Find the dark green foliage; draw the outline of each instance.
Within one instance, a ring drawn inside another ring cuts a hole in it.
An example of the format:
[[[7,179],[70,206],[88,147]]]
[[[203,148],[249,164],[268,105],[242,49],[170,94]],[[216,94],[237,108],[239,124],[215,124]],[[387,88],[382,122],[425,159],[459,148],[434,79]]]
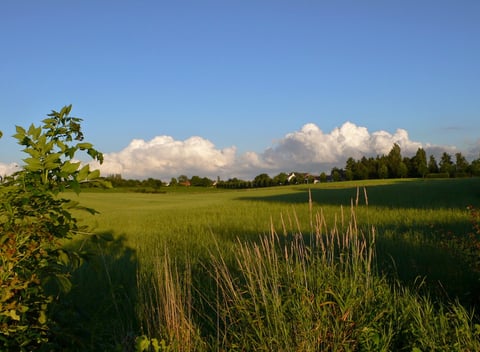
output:
[[[261,174],[256,176],[253,181],[254,187],[268,187],[273,185],[273,181],[268,174],[264,173]]]
[[[98,170],[90,171],[88,164],[82,167],[80,162],[73,162],[77,151],[84,151],[92,158],[102,162],[104,157],[89,143],[84,142],[80,126],[81,119],[69,116],[71,105],[62,108],[60,112],[52,111],[38,128],[32,124],[27,130],[17,125],[14,137],[29,156],[24,160],[25,164],[21,170],[6,178],[0,186],[0,288],[0,349],[11,351],[29,351],[41,348],[52,349],[54,341],[53,330],[57,328],[53,319],[49,317],[49,308],[62,292],[68,292],[71,288],[69,269],[79,264],[80,258],[77,253],[62,249],[61,241],[71,238],[81,230],[76,220],[71,214],[72,209],[81,208],[77,203],[60,197],[60,192],[70,189],[78,193],[82,183],[96,181],[99,176]],[[85,208],[91,214],[94,210]]]

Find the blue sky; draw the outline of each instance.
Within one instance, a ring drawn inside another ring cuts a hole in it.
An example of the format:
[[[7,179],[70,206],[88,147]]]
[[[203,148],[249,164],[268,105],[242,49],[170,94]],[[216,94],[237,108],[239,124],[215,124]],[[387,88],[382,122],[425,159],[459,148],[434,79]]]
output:
[[[0,169],[23,157],[11,136],[16,125],[38,124],[49,111],[73,103],[73,115],[83,117],[85,137],[110,158],[104,172],[117,172],[134,177],[169,177],[179,173],[230,176],[243,172],[247,177],[263,171],[274,172],[298,166],[309,172],[343,164],[345,152],[375,155],[389,149],[393,142],[399,142],[406,153],[420,146],[433,150],[459,151],[478,158],[480,146],[480,0],[399,1],[233,1],[188,0],[180,1],[7,0],[0,3],[0,128],[5,134],[0,141]],[[331,156],[326,153],[339,143],[343,146]],[[151,164],[145,167],[136,165],[135,160]]]

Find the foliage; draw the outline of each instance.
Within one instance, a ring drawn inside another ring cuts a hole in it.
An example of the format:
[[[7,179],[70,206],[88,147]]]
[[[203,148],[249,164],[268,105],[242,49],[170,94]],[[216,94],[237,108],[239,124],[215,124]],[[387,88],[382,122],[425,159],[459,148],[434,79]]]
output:
[[[427,177],[432,178],[467,177],[480,175],[480,159],[473,160],[470,165],[465,157],[460,153],[455,154],[455,163],[452,162],[452,156],[445,152],[441,155],[440,166],[438,166],[434,155],[430,155],[427,163],[427,156],[424,149],[419,148],[413,157],[402,157],[400,146],[395,143],[388,155],[377,156],[376,158],[371,157],[367,158],[364,156],[359,160],[349,157],[346,161],[345,170],[336,168],[332,169],[332,173],[337,172],[341,174],[344,180],[357,180],[374,179],[397,178],[422,178]]]
[[[32,350],[51,345],[53,340],[52,332],[56,325],[49,315],[49,307],[60,293],[69,291],[71,287],[69,268],[79,263],[81,257],[76,253],[63,249],[61,241],[70,238],[82,230],[70,212],[76,208],[81,208],[77,202],[60,197],[60,192],[70,189],[78,193],[82,183],[98,181],[99,170],[91,171],[88,165],[82,166],[80,162],[74,160],[76,153],[84,151],[92,158],[102,162],[104,157],[90,143],[84,142],[80,124],[81,119],[69,116],[71,105],[62,108],[59,112],[53,110],[38,128],[32,124],[27,130],[17,125],[15,137],[28,155],[24,160],[25,164],[21,170],[6,178],[0,187],[1,200],[0,205],[0,284],[1,290],[0,299],[0,345],[3,350]],[[91,213],[96,212],[91,209],[83,208]]]

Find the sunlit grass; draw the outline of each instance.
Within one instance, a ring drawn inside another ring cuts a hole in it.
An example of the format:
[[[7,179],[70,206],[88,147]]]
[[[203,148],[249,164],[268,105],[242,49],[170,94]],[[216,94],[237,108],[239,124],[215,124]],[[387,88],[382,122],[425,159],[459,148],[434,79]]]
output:
[[[231,280],[235,281],[250,269],[237,264],[269,266],[269,275],[277,275],[273,252],[264,252],[274,247],[284,254],[285,241],[300,232],[305,239],[305,248],[309,248],[318,234],[328,234],[331,228],[342,236],[352,233],[351,208],[355,214],[355,223],[365,234],[375,227],[376,237],[374,268],[381,276],[372,278],[381,292],[374,293],[390,301],[394,295],[402,295],[402,300],[410,296],[413,303],[402,303],[424,315],[431,314],[432,319],[446,319],[436,313],[420,310],[434,303],[417,299],[415,291],[432,296],[432,302],[446,302],[457,298],[468,303],[476,293],[474,282],[478,282],[478,275],[471,272],[461,258],[441,244],[449,234],[461,235],[471,231],[466,205],[480,203],[480,179],[395,182],[390,180],[303,185],[239,191],[188,191],[151,194],[107,192],[103,193],[82,193],[78,199],[82,204],[100,211],[94,218],[78,214],[97,233],[109,233],[116,239],[121,239],[121,246],[133,252],[134,262],[117,261],[105,251],[104,273],[130,272],[132,268],[138,273],[133,281],[138,281],[135,289],[142,297],[133,291],[127,302],[144,302],[143,312],[135,317],[124,315],[122,319],[136,321],[125,325],[124,335],[137,334],[140,328],[151,337],[176,340],[158,330],[162,325],[156,307],[168,295],[165,287],[158,286],[168,279],[181,286],[167,288],[189,318],[182,320],[187,326],[176,332],[188,331],[192,346],[218,345],[226,332],[220,325],[233,318],[228,314],[240,314],[223,310],[213,302],[220,293],[227,294],[224,281],[218,282],[219,275],[231,275]],[[121,299],[115,278],[111,278],[112,282],[109,295],[123,302],[115,309],[124,311],[125,300]],[[368,336],[376,341],[380,333],[367,327],[365,334],[359,341]],[[387,346],[394,337],[393,332],[384,327],[386,336],[382,343]],[[282,321],[274,321],[273,330],[286,335]],[[156,320],[147,325],[149,311],[156,312]],[[280,242],[266,243],[271,238],[273,228]],[[214,267],[208,267],[212,260],[212,253],[216,253]],[[353,285],[346,274],[345,285]],[[392,282],[399,287],[391,293]],[[330,276],[338,275],[332,266]],[[248,287],[237,287],[241,291],[248,291]],[[87,280],[83,278],[82,285],[89,286]],[[108,287],[108,280],[104,279],[103,286]],[[254,256],[259,257],[259,262],[252,261]],[[173,313],[164,311],[163,317]],[[358,293],[365,289],[357,286]],[[303,262],[304,268],[312,266]],[[396,311],[399,316],[407,313]],[[247,301],[238,304],[252,304]],[[281,283],[288,286],[293,283]],[[318,274],[318,267],[313,272]],[[337,277],[336,282],[343,282]]]

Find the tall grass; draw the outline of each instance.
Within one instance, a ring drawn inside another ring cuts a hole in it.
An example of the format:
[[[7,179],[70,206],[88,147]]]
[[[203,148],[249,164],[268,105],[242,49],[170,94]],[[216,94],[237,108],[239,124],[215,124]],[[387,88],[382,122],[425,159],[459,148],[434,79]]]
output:
[[[321,211],[315,212],[309,202],[308,233],[301,231],[305,226],[294,211],[280,216],[279,232],[273,221],[270,230],[257,241],[237,240],[229,253],[219,246],[209,250],[209,260],[200,264],[203,270],[197,270],[188,264],[179,264],[166,253],[158,255],[152,270],[138,272],[138,291],[142,293],[139,303],[140,318],[146,335],[164,342],[164,349],[184,351],[222,350],[235,351],[361,351],[422,350],[480,351],[480,327],[473,323],[472,316],[458,303],[436,303],[380,273],[376,264],[376,231],[370,226],[359,226],[355,204],[346,215],[342,209],[333,224],[328,224]],[[202,272],[205,276],[192,280],[192,272]]]
[[[164,341],[168,341],[168,347],[175,351],[193,351],[202,349],[205,345],[201,338],[192,316],[192,291],[191,271],[188,266],[180,272],[173,264],[168,253],[165,253],[163,257],[157,256],[154,262],[154,268],[152,272],[139,271],[138,275],[139,289],[139,305],[138,312],[144,333],[148,336],[153,336]]]
[[[86,224],[95,227],[95,233],[111,233],[113,241],[90,244],[98,254],[74,274],[74,288],[64,304],[76,310],[63,320],[73,328],[71,343],[83,351],[107,350],[118,344],[123,351],[155,349],[154,345],[132,343],[136,335],[146,334],[136,342],[156,341],[160,351],[246,350],[267,348],[266,340],[281,350],[308,350],[309,346],[337,350],[430,350],[430,346],[439,346],[436,350],[476,350],[479,337],[469,308],[468,302],[478,298],[478,274],[472,273],[448,236],[460,237],[472,229],[466,204],[478,204],[480,185],[479,178],[455,181],[336,183],[311,186],[311,192],[304,185],[266,189],[222,192],[146,194],[120,193],[81,193],[81,203],[99,210],[101,214],[84,220]],[[451,303],[457,296],[462,304]],[[441,291],[438,296],[432,286]]]

